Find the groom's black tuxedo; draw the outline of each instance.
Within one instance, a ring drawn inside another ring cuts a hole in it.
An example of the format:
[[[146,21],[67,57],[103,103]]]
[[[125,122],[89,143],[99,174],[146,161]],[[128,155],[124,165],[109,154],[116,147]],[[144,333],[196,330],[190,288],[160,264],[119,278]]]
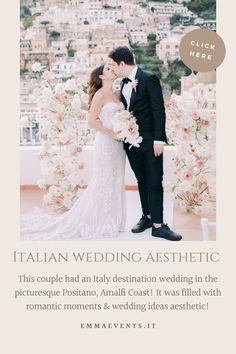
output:
[[[138,149],[144,151],[152,149],[154,140],[167,142],[167,139],[165,131],[165,111],[163,99],[162,92],[159,80],[157,76],[148,72],[146,72],[138,68],[135,78],[138,82],[136,89],[137,90],[133,89],[130,101],[129,111],[133,111],[133,113],[137,120],[137,124],[139,125],[139,134],[143,137],[143,141]],[[123,83],[121,86],[121,100],[127,109],[127,103],[124,96],[122,92],[124,85]],[[125,144],[125,148],[128,148],[129,144]]]
[[[158,78],[156,75],[143,71],[138,67],[135,78],[138,82],[136,88],[132,90],[130,101],[129,110],[133,113],[137,120],[140,136],[142,136],[143,140],[139,148],[133,147],[129,148],[129,144],[124,144],[125,149],[131,166],[137,179],[138,183],[140,198],[144,215],[151,215],[153,223],[163,223],[163,190],[162,186],[163,170],[163,153],[159,156],[155,157],[153,147],[154,140],[167,142],[165,130],[165,110],[161,86]],[[121,86],[121,100],[127,109],[127,102],[122,92],[125,84],[124,80]]]

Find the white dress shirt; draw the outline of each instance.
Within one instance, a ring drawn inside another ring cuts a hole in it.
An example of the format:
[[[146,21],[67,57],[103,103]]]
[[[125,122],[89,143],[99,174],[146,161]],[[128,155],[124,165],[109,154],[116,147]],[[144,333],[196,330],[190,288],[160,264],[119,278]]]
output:
[[[133,88],[132,87],[132,82],[136,81],[135,80],[135,78],[138,68],[136,64],[131,72],[128,77],[131,81],[126,84],[124,84],[122,91],[122,93],[124,96],[127,103],[127,110],[129,110],[130,102]],[[165,142],[161,141],[154,140],[154,143],[157,144],[165,144],[163,143]]]

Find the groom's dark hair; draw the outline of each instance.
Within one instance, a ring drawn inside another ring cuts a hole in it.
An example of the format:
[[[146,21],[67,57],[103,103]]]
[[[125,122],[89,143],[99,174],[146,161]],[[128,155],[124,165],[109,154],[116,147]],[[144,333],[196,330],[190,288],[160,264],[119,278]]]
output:
[[[123,61],[125,64],[129,65],[133,65],[135,64],[134,60],[134,56],[130,49],[127,47],[117,47],[117,48],[110,52],[109,57],[110,58],[114,60],[118,65]]]

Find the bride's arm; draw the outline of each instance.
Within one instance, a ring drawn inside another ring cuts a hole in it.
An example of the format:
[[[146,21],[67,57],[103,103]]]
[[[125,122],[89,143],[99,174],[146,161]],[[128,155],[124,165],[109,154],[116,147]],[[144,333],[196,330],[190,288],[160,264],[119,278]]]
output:
[[[97,91],[94,96],[92,100],[91,105],[88,116],[88,123],[90,127],[95,129],[115,139],[117,135],[111,129],[107,128],[104,126],[99,118],[99,115],[103,105],[103,95],[98,91]]]

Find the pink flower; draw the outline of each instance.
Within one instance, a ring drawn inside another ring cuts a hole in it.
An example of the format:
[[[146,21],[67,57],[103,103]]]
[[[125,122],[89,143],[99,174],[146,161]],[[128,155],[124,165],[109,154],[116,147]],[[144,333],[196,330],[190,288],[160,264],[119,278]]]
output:
[[[38,155],[38,159],[41,160],[43,160],[45,156],[46,156],[44,152],[40,152]]]
[[[180,129],[181,125],[178,123],[176,124],[175,125],[175,129],[178,129],[176,130]]]
[[[188,140],[189,138],[188,134],[183,134],[183,136],[182,137],[184,141]]]
[[[205,177],[201,175],[199,177],[199,182],[204,185],[207,185],[207,181]]]
[[[78,190],[81,189],[85,189],[87,187],[84,181],[82,180],[78,185]]]
[[[211,114],[211,119],[214,119],[214,121],[216,117],[216,113],[214,112],[213,112]]]
[[[53,204],[59,207],[62,206],[62,199],[60,198],[54,198],[53,200]]]
[[[192,114],[192,118],[195,120],[198,120],[199,118],[199,116],[197,112],[193,112]]]
[[[65,119],[65,115],[61,113],[57,113],[59,114],[56,114],[56,120],[60,122],[61,122]]]
[[[195,192],[194,191],[193,196],[194,201],[198,201],[200,196],[201,195],[197,192]]]
[[[183,133],[185,134],[189,133],[189,130],[191,130],[187,127],[183,127],[182,130]]]
[[[200,169],[204,166],[205,162],[205,160],[201,158],[197,160],[195,166],[196,164],[196,167]]]
[[[177,156],[174,160],[175,160],[175,164],[177,167],[180,163],[180,160]]]
[[[129,127],[129,129],[128,129],[131,134],[134,133],[136,133],[138,131],[138,127],[136,123],[134,122],[135,123],[131,123]]]
[[[65,176],[65,172],[64,171],[60,171],[59,170],[58,175],[60,178],[64,178]]]
[[[68,145],[70,142],[70,140],[69,140],[65,142],[61,141],[57,141],[59,142],[57,143],[59,147],[60,146],[62,147]]]
[[[81,91],[83,89],[83,85],[81,83],[77,83],[79,84],[76,84],[76,89],[77,91]]]
[[[60,100],[61,97],[60,94],[55,94],[54,97],[55,99]]]
[[[183,178],[189,181],[191,181],[193,177],[192,172],[190,171],[186,171],[183,176]]]
[[[210,122],[208,121],[210,120],[204,119],[201,120],[201,125],[205,126],[209,126]]]
[[[63,99],[66,101],[70,100],[69,99],[69,95],[65,94],[63,94]]]
[[[86,118],[86,112],[79,112],[78,117],[80,121],[84,121]]]

